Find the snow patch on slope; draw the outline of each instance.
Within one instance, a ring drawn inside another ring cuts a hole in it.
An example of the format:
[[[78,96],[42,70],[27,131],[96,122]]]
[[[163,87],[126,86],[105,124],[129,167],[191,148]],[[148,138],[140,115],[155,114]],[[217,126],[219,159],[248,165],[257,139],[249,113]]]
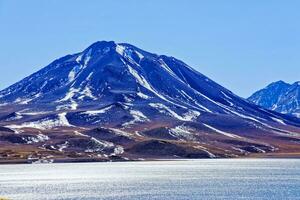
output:
[[[151,98],[147,95],[141,92],[137,92],[137,96],[138,96],[143,99],[148,99]]]
[[[140,111],[136,110],[131,110],[129,111],[131,115],[133,118],[134,119],[130,121],[123,124],[123,126],[127,126],[132,125],[138,122],[145,122],[150,120]]]
[[[175,118],[182,121],[192,121],[198,117],[199,115],[200,117],[200,112],[192,110],[190,110],[182,116],[179,115],[171,109],[165,105],[160,103],[149,103],[150,106],[157,109],[160,113],[163,113]]]
[[[168,100],[163,96],[159,94],[159,93],[155,91],[145,78],[141,75],[139,75],[137,71],[132,68],[131,66],[127,65],[130,73],[132,74],[140,85],[147,89],[160,98],[164,100],[169,102],[169,100]]]
[[[77,74],[81,69],[81,66],[77,65],[69,72],[68,76],[69,82],[73,82],[74,81]]]
[[[35,136],[29,136],[31,137],[23,138],[27,141],[27,145],[28,144],[43,142],[49,140],[49,137],[43,134],[39,134]]]
[[[68,113],[61,113],[59,114],[58,114],[56,119],[47,119],[36,121],[30,122],[26,122],[20,125],[9,125],[5,127],[13,129],[29,128],[33,128],[43,130],[51,129],[55,127],[69,127],[73,126],[71,125],[66,117],[66,114]]]
[[[116,48],[116,52],[122,56],[124,55],[125,47],[121,45],[117,44]]]
[[[190,140],[195,140],[195,138],[193,134],[193,133],[190,132],[190,128],[187,127],[183,125],[179,126],[175,126],[177,127],[170,129],[170,134],[175,137],[178,138],[184,138]]]

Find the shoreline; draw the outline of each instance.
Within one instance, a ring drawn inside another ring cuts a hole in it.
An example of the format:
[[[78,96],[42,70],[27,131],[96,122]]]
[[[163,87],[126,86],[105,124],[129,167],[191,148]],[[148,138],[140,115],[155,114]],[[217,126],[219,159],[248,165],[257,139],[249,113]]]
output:
[[[262,155],[258,154],[240,157],[234,157],[230,158],[226,157],[214,158],[195,158],[191,159],[187,158],[156,158],[158,159],[153,158],[125,160],[119,160],[121,159],[115,160],[104,160],[87,158],[87,159],[55,159],[52,161],[43,160],[35,162],[31,162],[27,160],[6,160],[0,161],[0,165],[6,165],[35,164],[46,164],[73,163],[107,163],[112,162],[116,163],[129,162],[150,162],[161,161],[165,162],[170,161],[179,161],[200,160],[218,160],[220,159],[225,160],[248,159],[300,159],[300,153],[282,153],[278,154],[278,152],[276,155],[272,154],[266,154]]]

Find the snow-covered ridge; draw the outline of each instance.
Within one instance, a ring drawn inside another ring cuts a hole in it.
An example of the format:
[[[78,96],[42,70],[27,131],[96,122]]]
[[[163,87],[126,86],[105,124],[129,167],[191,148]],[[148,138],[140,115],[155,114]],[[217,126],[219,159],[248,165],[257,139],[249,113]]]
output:
[[[267,109],[273,110],[281,113],[293,115],[297,117],[297,113],[299,113],[300,111],[300,88],[299,81],[292,84],[289,84],[282,81],[278,81],[270,84],[266,87],[256,92],[248,98],[248,100]]]

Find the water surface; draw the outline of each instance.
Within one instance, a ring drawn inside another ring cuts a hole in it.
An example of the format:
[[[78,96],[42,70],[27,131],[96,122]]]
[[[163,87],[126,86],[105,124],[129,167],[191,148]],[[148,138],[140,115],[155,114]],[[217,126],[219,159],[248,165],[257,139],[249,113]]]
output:
[[[81,200],[104,199],[113,200],[146,199],[157,199],[159,200],[170,199],[174,200],[183,199],[189,200],[194,199],[206,199],[210,200],[221,199],[241,199],[245,200],[252,199],[287,199],[300,200],[300,160],[294,159],[219,159],[217,160],[195,160],[173,161],[138,162],[114,163],[92,163],[58,164],[20,165],[4,165],[0,166],[0,196],[16,199],[32,200],[36,199],[40,200],[75,199]]]

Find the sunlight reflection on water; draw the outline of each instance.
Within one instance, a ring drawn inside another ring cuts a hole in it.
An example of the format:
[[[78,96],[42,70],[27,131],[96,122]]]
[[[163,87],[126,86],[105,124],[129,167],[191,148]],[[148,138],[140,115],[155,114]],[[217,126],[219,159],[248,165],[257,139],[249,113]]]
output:
[[[202,160],[166,161],[144,162],[102,163],[47,164],[33,165],[4,165],[0,166],[0,196],[7,197],[13,199],[43,199],[47,200],[66,199],[79,199],[83,200],[102,199],[120,200],[141,199],[213,199],[300,199],[300,160],[294,159],[229,159],[207,160]]]

